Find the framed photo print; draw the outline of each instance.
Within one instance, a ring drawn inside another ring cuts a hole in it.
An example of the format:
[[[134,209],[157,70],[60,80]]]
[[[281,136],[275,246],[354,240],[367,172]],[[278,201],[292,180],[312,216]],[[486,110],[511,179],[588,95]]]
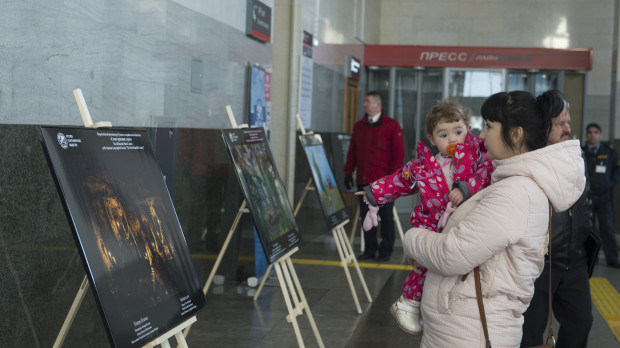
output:
[[[312,177],[324,216],[329,227],[332,228],[345,221],[350,217],[349,213],[326,155],[323,145],[321,136],[318,134],[308,134],[306,135],[300,135],[299,139],[304,151],[308,163],[312,173]]]
[[[239,182],[252,215],[259,238],[268,261],[271,264],[302,241],[286,191],[275,162],[263,128],[246,128],[244,129],[224,129],[222,133],[236,171]]]
[[[146,131],[126,129],[97,129],[58,127],[40,127],[40,139],[86,272],[112,347],[141,347],[194,315],[205,306],[205,300],[188,247]]]
[[[353,193],[357,191],[357,186],[355,185],[350,189],[346,189],[344,182],[344,168],[349,147],[350,144],[351,134],[341,133],[332,133],[328,136],[330,140],[333,162],[333,166],[336,179],[341,190],[341,192]],[[355,178],[355,170],[352,177]]]

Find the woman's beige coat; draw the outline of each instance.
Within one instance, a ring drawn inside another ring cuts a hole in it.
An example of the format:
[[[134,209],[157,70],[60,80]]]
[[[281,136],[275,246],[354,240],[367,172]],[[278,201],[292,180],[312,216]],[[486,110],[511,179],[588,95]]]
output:
[[[476,299],[473,274],[468,275],[465,280],[461,280],[462,275],[472,273],[473,268],[480,265],[482,290],[491,343],[494,348],[519,346],[522,333],[523,313],[529,305],[534,289],[534,281],[541,273],[548,240],[549,201],[556,212],[567,210],[580,196],[585,186],[584,165],[578,140],[571,140],[552,145],[503,160],[494,161],[495,170],[492,176],[492,184],[466,201],[452,214],[442,234],[419,228],[412,228],[405,234],[404,247],[406,255],[428,268],[422,299],[422,316],[424,323],[422,347],[484,347],[484,337]]]

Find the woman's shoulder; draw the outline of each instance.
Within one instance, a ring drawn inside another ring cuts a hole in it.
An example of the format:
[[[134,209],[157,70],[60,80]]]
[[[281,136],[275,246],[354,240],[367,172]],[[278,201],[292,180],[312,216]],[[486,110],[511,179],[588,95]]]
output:
[[[487,199],[495,199],[512,201],[517,200],[537,201],[543,198],[546,202],[546,195],[542,189],[532,178],[525,176],[512,176],[503,179],[492,184],[482,191],[486,191]]]

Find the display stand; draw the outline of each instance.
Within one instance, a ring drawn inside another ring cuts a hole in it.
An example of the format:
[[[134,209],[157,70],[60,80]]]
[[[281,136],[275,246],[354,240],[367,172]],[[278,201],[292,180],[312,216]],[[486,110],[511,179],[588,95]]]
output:
[[[332,233],[341,261],[340,265],[343,267],[351,292],[358,314],[362,313],[361,307],[353,283],[348,267],[348,263],[353,263],[355,267],[368,301],[372,302],[371,296],[360,268],[351,245],[346,237],[344,226],[350,221],[347,219],[332,229]],[[313,180],[312,176],[308,181],[294,210],[294,216],[296,216],[309,190],[314,192],[315,188],[312,184]],[[254,298],[255,301],[260,294],[271,268],[271,264],[262,279]],[[311,134],[313,132],[306,132],[298,114],[297,119],[302,135]]]
[[[187,327],[191,325],[197,321],[196,316],[194,316],[172,329],[160,336],[156,339],[143,346],[142,348],[150,348],[159,345],[163,348],[171,348],[170,344],[168,340],[174,336],[176,338],[178,345],[177,347],[188,348],[184,335],[182,331]]]
[[[58,348],[62,346],[79,308],[89,287],[88,279],[85,275],[83,280],[57,337],[52,348]],[[174,335],[180,347],[188,348],[187,344],[183,335],[182,330],[187,326],[196,321],[196,316],[193,316],[181,324],[163,334],[154,340],[146,344],[141,348],[148,348],[160,345],[164,348],[171,348],[168,339]],[[93,124],[92,120],[83,96],[81,89],[75,89],[73,92],[75,98],[85,127],[89,128],[112,127],[111,122],[103,121]]]
[[[299,347],[305,347],[296,317],[303,314],[304,308],[316,339],[320,347],[324,348],[323,342],[309,307],[291,260],[290,256],[299,250],[297,246],[270,265],[267,271],[273,266],[276,270],[277,275],[287,308],[289,313],[286,318],[293,326]],[[204,294],[206,294],[231,239],[238,225],[243,213],[247,213],[250,211],[246,207],[246,201],[244,200],[230,229],[227,237],[223,245],[209,277],[203,289]],[[230,105],[226,105],[226,110],[231,124],[233,128],[246,128],[248,124],[237,125]],[[185,329],[184,333],[186,337],[191,327],[191,325]],[[267,272],[263,277],[262,285],[267,276]]]
[[[289,314],[286,318],[293,326],[299,346],[304,347],[303,339],[298,325],[296,317],[303,314],[305,308],[311,326],[320,348],[325,348],[309,307],[290,257],[299,250],[297,246],[273,263],[282,291]]]
[[[355,210],[353,218],[353,222],[351,232],[349,239],[349,242],[352,244],[354,241],[355,236],[358,226],[359,222],[360,210],[359,200],[357,198],[354,200],[355,204]],[[363,237],[363,228],[361,232],[360,245],[360,249],[363,251],[365,248],[365,241]]]

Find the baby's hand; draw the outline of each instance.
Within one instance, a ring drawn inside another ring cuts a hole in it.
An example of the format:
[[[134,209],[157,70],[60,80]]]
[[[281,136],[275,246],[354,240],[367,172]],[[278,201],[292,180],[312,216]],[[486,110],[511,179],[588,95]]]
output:
[[[462,192],[459,188],[455,188],[450,191],[449,195],[449,199],[455,207],[459,205],[463,202],[464,198],[464,196]]]
[[[413,266],[413,270],[416,274],[421,275],[422,273],[422,266],[414,260],[410,258],[407,258],[408,262]]]
[[[365,192],[363,191],[358,191],[353,194],[357,196],[362,196],[364,202],[368,203],[368,200]]]

